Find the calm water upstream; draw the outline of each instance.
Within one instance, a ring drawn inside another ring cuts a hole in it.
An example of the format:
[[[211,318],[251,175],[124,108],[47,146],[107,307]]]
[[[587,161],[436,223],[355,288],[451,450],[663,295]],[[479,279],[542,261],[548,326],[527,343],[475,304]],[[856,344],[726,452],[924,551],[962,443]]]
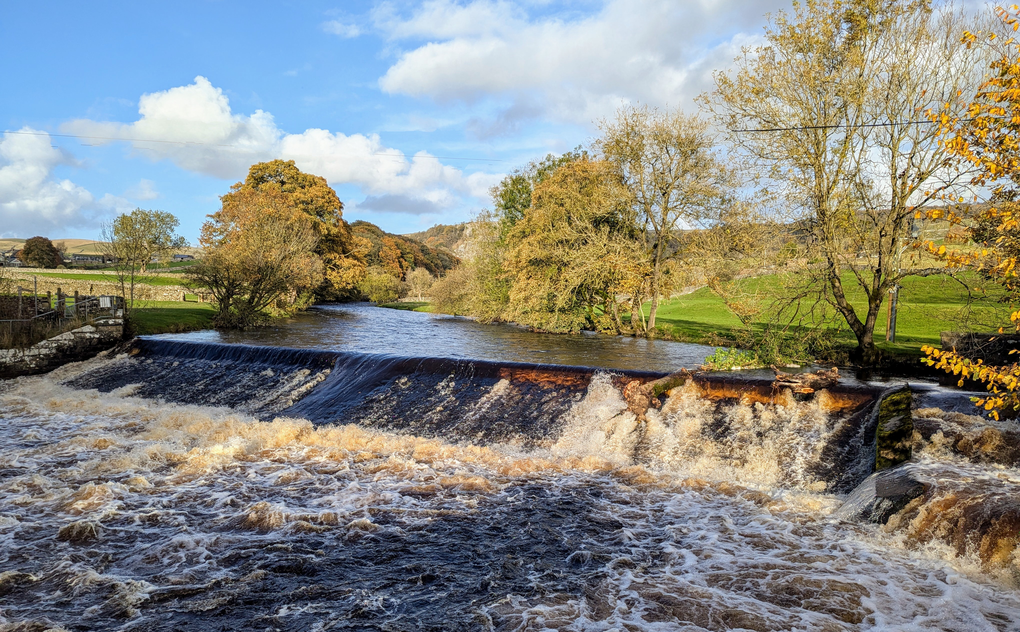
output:
[[[364,304],[320,306],[273,326],[240,332],[206,331],[159,336],[165,338],[184,340],[325,349],[408,356],[464,358],[673,372],[681,367],[697,367],[714,348],[689,344],[593,334],[577,335],[537,334],[515,326],[481,324],[465,318],[380,308]]]
[[[125,352],[62,368],[48,375],[0,381],[0,631],[86,630],[629,631],[1020,631],[1020,432],[1015,424],[940,409],[932,392],[913,396],[913,459],[887,475],[874,476],[877,401],[889,394],[880,386],[846,382],[808,398],[709,375],[674,389],[640,417],[627,407],[622,388],[650,377],[622,369],[667,370],[698,364],[710,348],[598,336],[543,336],[508,327],[360,306],[320,308],[275,328],[228,335],[206,332],[141,340]],[[513,362],[600,366],[614,371],[523,365]]]

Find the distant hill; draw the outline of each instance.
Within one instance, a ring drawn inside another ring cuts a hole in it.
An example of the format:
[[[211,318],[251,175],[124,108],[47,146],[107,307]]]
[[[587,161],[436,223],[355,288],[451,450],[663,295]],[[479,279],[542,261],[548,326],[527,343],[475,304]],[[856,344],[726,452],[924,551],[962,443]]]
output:
[[[473,224],[468,222],[452,225],[436,225],[422,232],[410,233],[403,236],[418,241],[432,248],[442,248],[447,250],[462,259],[471,256],[471,239],[473,231]]]
[[[372,242],[372,249],[366,258],[369,266],[379,266],[402,278],[406,272],[419,267],[426,268],[433,276],[440,277],[460,263],[460,259],[447,250],[434,248],[412,238],[385,232],[377,226],[365,221],[359,220],[350,224],[354,234],[367,239]]]
[[[105,242],[85,239],[56,239],[50,238],[54,244],[59,246],[60,242],[63,242],[66,254],[100,254],[104,251]],[[13,248],[20,249],[24,244],[27,239],[10,238],[0,239],[0,251],[8,251]]]

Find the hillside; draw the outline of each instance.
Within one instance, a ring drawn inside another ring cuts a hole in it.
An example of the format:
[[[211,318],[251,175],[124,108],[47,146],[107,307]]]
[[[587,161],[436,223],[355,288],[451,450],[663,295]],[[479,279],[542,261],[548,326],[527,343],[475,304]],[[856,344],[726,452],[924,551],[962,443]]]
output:
[[[436,225],[424,231],[406,234],[405,237],[415,240],[433,248],[444,248],[462,259],[471,255],[471,239],[474,226],[469,222],[452,225]]]
[[[63,242],[66,254],[98,254],[102,252],[105,242],[85,239],[50,239],[54,244],[58,245]],[[20,249],[24,244],[27,239],[10,238],[0,239],[0,252],[8,251],[13,248]]]
[[[426,268],[433,276],[440,277],[460,263],[459,259],[448,251],[431,247],[409,237],[387,233],[375,225],[359,219],[351,224],[351,228],[355,235],[368,239],[372,244],[372,248],[366,259],[370,266],[378,266],[403,279],[406,272],[419,267]]]

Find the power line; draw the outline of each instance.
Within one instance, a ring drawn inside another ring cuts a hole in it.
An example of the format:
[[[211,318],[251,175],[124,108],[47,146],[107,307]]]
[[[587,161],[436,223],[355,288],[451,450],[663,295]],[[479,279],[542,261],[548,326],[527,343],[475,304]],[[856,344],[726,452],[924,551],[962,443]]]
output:
[[[53,133],[37,131],[20,131],[4,130],[2,134],[11,134],[93,140],[175,144],[180,145],[194,145],[227,148],[247,149],[252,152],[259,151],[237,144],[230,144],[212,143],[197,141],[186,141],[162,139],[146,139],[123,137],[97,136]],[[437,156],[431,154],[427,157],[446,160],[489,162],[505,163],[510,161],[497,159],[451,156]],[[295,156],[303,158],[325,158],[336,156],[360,157],[365,154],[308,154]],[[403,153],[398,154],[385,152],[373,152],[367,155],[386,157],[401,160],[410,159]]]
[[[800,126],[795,127],[752,129],[735,129],[727,130],[733,133],[756,133],[811,130],[832,129],[848,126],[845,124],[836,124],[834,125]],[[856,127],[888,127],[902,125],[933,124],[935,122],[928,120],[920,120],[916,121],[874,123],[860,124]]]

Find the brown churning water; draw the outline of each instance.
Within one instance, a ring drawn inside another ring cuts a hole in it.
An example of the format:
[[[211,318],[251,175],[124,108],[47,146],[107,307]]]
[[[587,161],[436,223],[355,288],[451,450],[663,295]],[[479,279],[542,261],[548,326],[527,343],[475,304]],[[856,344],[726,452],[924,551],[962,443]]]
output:
[[[130,353],[61,369],[53,374],[0,383],[0,630],[234,630],[1016,630],[1020,619],[1017,494],[1020,484],[1012,425],[930,408],[914,410],[913,461],[874,477],[874,404],[882,391],[865,385],[840,385],[803,402],[762,382],[701,378],[676,388],[641,420],[628,409],[620,391],[626,381],[654,379],[656,374],[542,366],[143,341]],[[913,490],[872,523],[892,481]]]

